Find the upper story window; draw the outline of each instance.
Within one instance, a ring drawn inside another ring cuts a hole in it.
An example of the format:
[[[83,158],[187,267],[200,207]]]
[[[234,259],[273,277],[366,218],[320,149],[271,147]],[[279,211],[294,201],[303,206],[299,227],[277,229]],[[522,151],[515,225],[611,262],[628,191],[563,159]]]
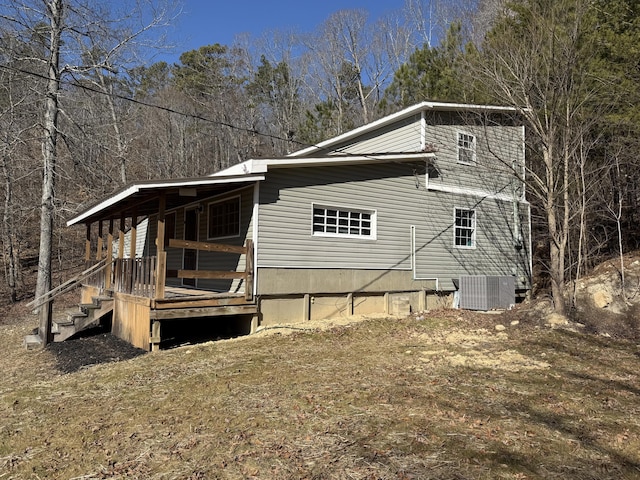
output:
[[[362,237],[371,239],[375,239],[375,211],[362,210],[339,207],[330,207],[315,205],[313,207],[313,235],[324,236]]]
[[[230,237],[235,237],[240,235],[240,196],[211,203],[208,206],[208,239]]]
[[[465,164],[474,164],[476,160],[476,139],[474,135],[467,133],[462,132],[458,132],[458,143],[457,148],[458,162]]]
[[[455,208],[454,233],[454,246],[458,248],[476,248],[476,215],[474,210]]]

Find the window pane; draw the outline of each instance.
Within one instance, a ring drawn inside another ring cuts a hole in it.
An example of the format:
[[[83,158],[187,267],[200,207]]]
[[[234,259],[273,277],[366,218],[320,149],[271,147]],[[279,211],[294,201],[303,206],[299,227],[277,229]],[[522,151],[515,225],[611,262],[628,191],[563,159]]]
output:
[[[373,235],[372,224],[373,213],[369,212],[365,212],[333,208],[317,207],[313,207],[313,218],[312,229],[314,233],[336,234],[340,235],[359,236],[367,236],[369,237]]]
[[[208,208],[208,221],[209,229],[208,234],[209,238],[232,236],[236,236],[240,234],[240,198],[238,197],[224,201],[210,204]]]
[[[475,213],[473,210],[455,209],[454,241],[454,245],[462,247],[475,247]]]

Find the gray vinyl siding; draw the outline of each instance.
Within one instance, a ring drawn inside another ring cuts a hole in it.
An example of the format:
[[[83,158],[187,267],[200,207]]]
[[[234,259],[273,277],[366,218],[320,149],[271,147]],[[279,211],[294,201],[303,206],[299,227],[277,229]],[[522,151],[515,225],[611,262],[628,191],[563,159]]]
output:
[[[199,229],[199,241],[239,246],[244,246],[247,239],[252,239],[253,187],[226,195],[211,198],[203,202],[203,212],[200,216]],[[232,198],[240,195],[240,235],[232,237],[208,239],[208,224],[207,213],[209,204],[216,201]],[[245,271],[245,256],[237,254],[200,251],[198,258],[198,270],[231,271]],[[198,279],[197,284],[198,288],[219,291],[243,291],[244,285],[241,280],[206,280]]]
[[[313,152],[310,156],[317,156],[330,155],[336,153],[361,154],[388,153],[420,152],[421,147],[421,115],[415,115],[369,133],[359,137],[355,140],[344,142],[335,146],[330,150],[323,150],[319,152]]]
[[[416,190],[412,165],[405,164],[386,163],[376,165],[304,168],[277,170],[269,173],[266,180],[261,183],[260,196],[258,262],[258,267],[304,267],[386,269],[407,269],[411,268],[410,255],[410,227],[413,209],[411,203],[420,200],[420,192]],[[314,204],[352,209],[375,211],[377,223],[376,239],[314,236],[312,232],[312,209]]]
[[[466,123],[462,125],[454,115],[434,114],[428,116],[426,124],[426,144],[436,147],[436,158],[434,162],[437,172],[430,177],[430,186],[445,185],[451,187],[476,189],[495,194],[523,196],[522,182],[518,181],[512,172],[515,168],[521,175],[524,163],[524,149],[523,129],[518,126],[500,125],[475,117],[465,118]],[[474,134],[476,142],[476,160],[474,164],[465,164],[458,162],[458,133]]]
[[[198,241],[241,246],[245,244],[246,240],[252,238],[253,187],[228,194],[210,198],[193,205],[176,209],[176,231],[175,238],[180,239],[184,238],[185,209],[198,208]],[[207,207],[209,203],[237,196],[240,196],[241,207],[240,218],[240,236],[216,239],[207,239],[208,233]],[[237,254],[198,251],[198,270],[235,271],[244,271],[245,265],[245,256]],[[215,291],[242,291],[244,283],[240,280],[215,280],[197,279],[195,287]],[[183,269],[183,249],[177,248],[167,248],[167,270],[178,270]],[[152,216],[149,225],[146,244],[150,255],[156,255],[155,241],[157,229],[157,216]],[[182,280],[175,278],[167,278],[167,285],[174,286],[182,286]]]
[[[517,275],[520,287],[527,287],[528,269],[528,211],[526,203],[519,208],[518,221],[514,220],[513,202],[460,194],[426,190],[423,164],[385,163],[370,165],[287,169],[270,172],[260,189],[258,267],[263,268],[311,268],[405,270],[412,276],[412,243],[411,226],[415,226],[415,256],[416,278],[437,279],[442,290],[453,290],[453,280],[462,274]],[[377,236],[375,240],[337,237],[320,237],[312,235],[312,209],[314,204],[375,211],[377,218]],[[455,207],[476,210],[476,249],[454,248],[454,211]],[[519,251],[515,247],[516,237],[523,235],[525,248]]]
[[[517,204],[517,222],[514,217],[514,202],[439,192],[430,192],[427,196],[425,212],[420,222],[415,223],[415,262],[417,278],[438,278],[440,289],[449,290],[453,288],[453,280],[462,275],[515,275],[517,288],[528,288],[530,275],[529,266],[529,229],[528,206],[524,204]],[[476,219],[475,248],[460,248],[454,246],[454,208],[474,210]],[[521,249],[515,248],[520,237]]]

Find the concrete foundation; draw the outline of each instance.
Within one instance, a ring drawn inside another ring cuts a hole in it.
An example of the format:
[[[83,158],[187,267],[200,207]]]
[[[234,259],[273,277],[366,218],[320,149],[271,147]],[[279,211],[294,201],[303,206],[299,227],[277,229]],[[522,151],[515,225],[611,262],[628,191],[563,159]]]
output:
[[[414,312],[443,307],[452,305],[452,295],[448,293],[436,292],[428,292],[421,290],[410,292],[363,293],[350,293],[338,295],[332,294],[312,294],[279,296],[263,296],[259,298],[260,325],[274,325],[284,323],[294,323],[320,319],[346,317],[351,315],[386,314],[404,318]]]

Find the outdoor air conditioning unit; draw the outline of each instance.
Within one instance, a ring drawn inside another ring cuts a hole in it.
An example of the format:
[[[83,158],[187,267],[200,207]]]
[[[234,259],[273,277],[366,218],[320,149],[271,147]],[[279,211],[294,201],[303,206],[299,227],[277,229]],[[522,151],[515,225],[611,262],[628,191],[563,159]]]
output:
[[[463,309],[474,310],[481,310],[485,311],[495,309],[507,309],[512,307],[515,303],[515,277],[509,276],[470,275],[459,277],[459,307]]]

